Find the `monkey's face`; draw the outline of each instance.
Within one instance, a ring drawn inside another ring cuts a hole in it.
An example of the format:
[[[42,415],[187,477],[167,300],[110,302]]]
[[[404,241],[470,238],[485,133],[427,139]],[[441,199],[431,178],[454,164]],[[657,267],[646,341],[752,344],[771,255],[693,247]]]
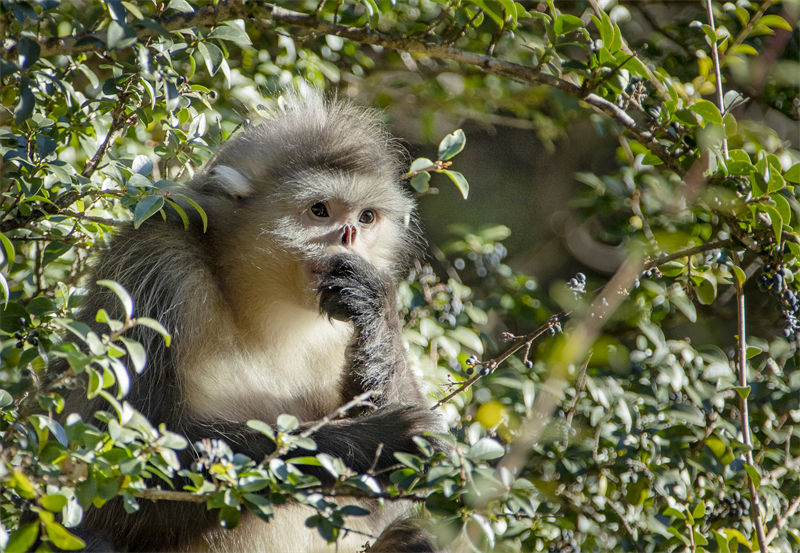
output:
[[[385,218],[378,208],[350,204],[338,198],[317,201],[301,212],[300,223],[309,237],[308,244],[315,250],[321,250],[322,255],[310,260],[306,267],[307,275],[312,285],[316,287],[320,278],[320,258],[338,253],[349,253],[358,255],[374,264],[381,263],[379,252],[378,243],[382,236],[382,231],[386,223]]]
[[[238,186],[237,191],[243,190],[247,193],[240,198],[232,198],[228,213],[216,219],[223,227],[218,234],[221,240],[220,254],[222,263],[239,282],[245,277],[250,290],[257,288],[266,293],[282,295],[286,300],[292,297],[316,309],[316,290],[329,257],[342,253],[358,255],[384,273],[399,275],[415,242],[410,225],[413,202],[403,191],[399,183],[383,174],[353,174],[340,171],[307,170],[283,179],[266,179],[256,185]],[[214,174],[218,181],[238,176],[229,167],[222,171],[217,167]],[[235,184],[246,181],[237,177]]]
[[[404,256],[409,243],[408,225],[412,204],[395,183],[383,183],[378,180],[338,175],[316,175],[311,181],[287,186],[294,191],[283,205],[291,213],[280,218],[272,234],[296,254],[309,289],[315,290],[321,277],[321,270],[329,256],[344,253],[358,255],[379,269],[388,273],[396,272],[400,259]]]

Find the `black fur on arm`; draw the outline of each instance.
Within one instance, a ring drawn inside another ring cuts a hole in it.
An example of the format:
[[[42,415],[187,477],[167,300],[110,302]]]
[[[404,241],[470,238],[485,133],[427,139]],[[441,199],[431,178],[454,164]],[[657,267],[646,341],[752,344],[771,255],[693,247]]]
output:
[[[367,390],[376,392],[375,403],[379,406],[400,403],[423,406],[423,397],[416,380],[409,367],[401,337],[401,325],[397,314],[395,283],[389,275],[382,273],[360,256],[351,254],[339,254],[329,258],[324,276],[318,288],[320,295],[320,310],[335,319],[352,321],[355,328],[354,338],[348,349],[345,371],[342,384],[344,399],[349,399]]]
[[[281,456],[287,458],[325,453],[342,459],[346,466],[359,473],[365,473],[374,468],[380,479],[385,479],[384,469],[396,464],[394,452],[417,452],[417,448],[412,437],[421,435],[435,427],[435,415],[428,410],[409,405],[393,404],[354,418],[331,421],[321,426],[309,436],[317,446],[315,451],[303,449],[292,450]],[[247,427],[245,422],[214,421],[208,422],[186,420],[178,430],[192,443],[211,438],[221,439],[228,443],[234,452],[241,453],[258,462],[275,452],[275,445],[270,439]],[[317,477],[324,483],[332,483],[331,475],[326,471],[308,466],[305,471]],[[182,466],[188,466],[198,457],[193,448],[188,448],[179,455]],[[305,423],[300,426],[297,432],[302,432],[316,423]]]

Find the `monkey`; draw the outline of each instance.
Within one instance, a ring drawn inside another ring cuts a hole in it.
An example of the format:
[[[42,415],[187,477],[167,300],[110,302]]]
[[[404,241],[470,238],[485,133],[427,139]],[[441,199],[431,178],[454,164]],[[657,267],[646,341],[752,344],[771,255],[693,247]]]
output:
[[[442,430],[439,418],[427,407],[418,381],[406,359],[395,295],[396,283],[422,245],[411,195],[401,186],[403,151],[386,131],[375,111],[315,92],[290,94],[282,109],[276,109],[223,144],[208,163],[180,190],[205,210],[208,228],[187,205],[189,228],[175,214],[147,219],[137,230],[128,224],[115,234],[92,270],[81,319],[99,333],[103,327],[93,319],[99,309],[121,318],[119,300],[97,280],[114,280],[126,288],[134,301],[136,315],[157,319],[173,337],[169,348],[154,330],[136,325],[125,334],[142,343],[148,355],[144,372],[133,375],[126,401],[156,425],[162,423],[194,444],[205,439],[222,439],[234,451],[259,461],[276,449],[271,440],[246,426],[251,418],[274,425],[279,414],[289,413],[308,425],[367,391],[374,405],[322,426],[311,435],[318,450],[340,458],[356,472],[380,471],[394,464],[394,452],[419,452],[413,437]],[[369,552],[435,551],[433,539],[407,516],[408,506],[388,501],[385,509],[370,503],[371,515],[347,521],[356,530],[330,546],[303,523],[314,511],[300,505],[275,506],[274,518],[268,523],[246,512],[235,529],[225,530],[203,504],[140,501],[140,512],[127,515],[118,499],[88,510],[77,534],[87,540],[87,550],[162,551],[342,552],[363,550],[366,534],[378,537]],[[68,393],[65,412],[78,412],[86,421],[106,405],[100,397],[87,401],[83,391]],[[186,468],[199,454],[191,445],[180,454]]]

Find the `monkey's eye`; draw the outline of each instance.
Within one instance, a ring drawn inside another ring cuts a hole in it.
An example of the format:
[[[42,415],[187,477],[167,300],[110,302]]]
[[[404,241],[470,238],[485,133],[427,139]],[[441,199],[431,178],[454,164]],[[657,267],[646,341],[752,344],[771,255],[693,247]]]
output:
[[[318,203],[313,204],[310,208],[311,213],[316,216],[321,218],[328,217],[329,215],[327,208],[325,204],[321,202],[316,202]]]
[[[375,219],[375,213],[371,210],[367,209],[362,212],[359,218],[359,222],[363,224],[369,224],[373,223]]]

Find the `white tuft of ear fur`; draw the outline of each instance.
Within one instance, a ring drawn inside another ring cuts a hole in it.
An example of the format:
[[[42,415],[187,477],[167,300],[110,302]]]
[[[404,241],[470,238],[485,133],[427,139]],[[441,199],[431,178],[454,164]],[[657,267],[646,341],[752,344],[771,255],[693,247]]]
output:
[[[233,196],[246,197],[252,192],[253,188],[252,184],[248,178],[234,168],[225,165],[221,165],[212,169],[211,173],[211,177],[223,187],[227,192]]]

